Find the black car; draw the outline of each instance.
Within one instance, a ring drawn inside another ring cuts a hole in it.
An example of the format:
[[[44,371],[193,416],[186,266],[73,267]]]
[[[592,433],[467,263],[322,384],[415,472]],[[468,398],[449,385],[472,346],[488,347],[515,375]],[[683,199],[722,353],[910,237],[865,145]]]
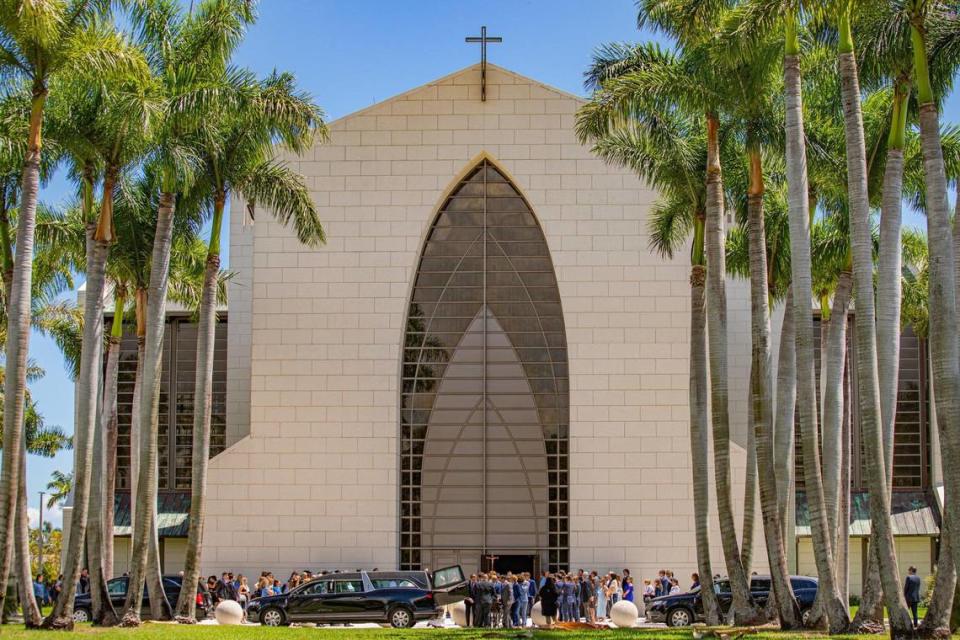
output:
[[[435,617],[440,607],[463,600],[467,594],[467,582],[460,566],[452,566],[430,573],[423,571],[366,571],[329,574],[318,577],[287,593],[256,598],[250,602],[247,612],[248,620],[258,620],[266,626],[278,626],[296,622],[337,623],[380,622],[400,628],[413,626],[416,621]]]
[[[672,627],[688,626],[696,622],[705,620],[699,587],[689,592],[657,597],[646,604],[646,621],[651,622],[663,622]],[[790,576],[791,584],[801,610],[801,614],[805,617],[813,605],[818,587],[817,578],[802,576]],[[771,580],[769,576],[756,576],[751,577],[751,590],[754,600],[761,606],[765,605],[771,589]],[[715,582],[720,609],[724,612],[728,611],[732,601],[732,597],[729,580],[722,579]]]
[[[125,603],[128,587],[129,578],[125,576],[112,579],[107,582],[107,587],[111,602],[116,610],[120,612]],[[74,610],[74,620],[78,622],[86,622],[92,620],[92,605],[90,592],[75,595]],[[170,606],[175,606],[180,594],[182,580],[181,576],[163,576],[163,588]],[[196,613],[197,620],[201,620],[207,618],[207,610],[202,598],[198,598]],[[149,617],[149,599],[146,587],[144,589],[141,612],[144,617]]]

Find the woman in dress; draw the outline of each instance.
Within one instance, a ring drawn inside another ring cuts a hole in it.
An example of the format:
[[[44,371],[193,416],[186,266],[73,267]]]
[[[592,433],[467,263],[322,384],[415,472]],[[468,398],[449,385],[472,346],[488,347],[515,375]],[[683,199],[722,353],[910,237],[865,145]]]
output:
[[[246,576],[241,574],[239,577],[238,595],[239,601],[244,610],[244,617],[246,616],[246,612],[250,599],[250,590]]]
[[[606,603],[607,599],[606,590],[606,584],[607,580],[606,576],[601,576],[596,583],[596,611],[597,619],[601,621],[606,618]]]
[[[621,594],[619,578],[617,574],[610,572],[610,579],[607,586],[607,596],[608,600],[607,605],[607,610],[612,610],[613,605],[618,601]]]
[[[548,628],[553,625],[556,620],[558,611],[558,600],[559,594],[557,590],[556,585],[552,577],[548,576],[544,584],[540,589],[539,594],[541,605],[541,613],[546,620],[546,625]]]
[[[633,581],[632,577],[625,577],[623,580],[623,599],[630,602],[634,602],[634,590]]]

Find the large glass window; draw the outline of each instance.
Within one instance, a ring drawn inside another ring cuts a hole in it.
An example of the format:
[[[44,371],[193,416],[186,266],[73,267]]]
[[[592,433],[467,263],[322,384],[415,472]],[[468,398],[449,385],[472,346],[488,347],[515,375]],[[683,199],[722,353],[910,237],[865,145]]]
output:
[[[165,328],[163,345],[161,387],[159,407],[158,460],[158,485],[161,490],[185,490],[191,487],[191,467],[196,358],[197,325],[188,318],[169,317]],[[130,466],[130,430],[137,365],[137,337],[130,332],[122,337],[118,378],[118,411],[117,490],[129,490],[131,486]],[[226,448],[226,382],[227,326],[225,319],[221,318],[217,325],[215,336],[211,423],[211,456],[218,454]]]
[[[413,569],[461,562],[469,554],[478,563],[482,554],[534,554],[551,570],[568,565],[568,446],[569,400],[566,339],[557,282],[544,235],[524,197],[491,163],[484,161],[464,179],[440,209],[423,251],[408,312],[403,356],[401,414],[401,567]]]
[[[893,489],[912,490],[923,489],[929,485],[928,462],[929,395],[927,391],[927,357],[925,345],[908,327],[901,333],[899,372],[894,436]],[[851,490],[858,491],[867,490],[867,471],[862,432],[859,426],[855,364],[855,326],[852,316],[848,319],[846,360],[843,385],[844,401],[844,429],[850,436],[852,459],[850,474]],[[795,438],[795,468],[797,489],[804,489],[804,478],[799,415],[797,411]],[[823,411],[820,402],[821,349],[814,350],[818,411]],[[814,344],[821,345],[821,333],[825,328],[818,316],[814,321]]]

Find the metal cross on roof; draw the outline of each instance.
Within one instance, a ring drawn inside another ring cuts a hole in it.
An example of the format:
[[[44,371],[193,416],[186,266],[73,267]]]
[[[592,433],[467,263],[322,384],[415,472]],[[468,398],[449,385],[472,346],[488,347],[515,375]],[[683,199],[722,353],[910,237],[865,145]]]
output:
[[[487,43],[500,43],[503,41],[502,37],[487,37],[487,26],[481,26],[481,35],[478,37],[466,37],[464,42],[471,43],[481,43],[481,100],[485,102],[486,96],[486,72],[487,50]]]

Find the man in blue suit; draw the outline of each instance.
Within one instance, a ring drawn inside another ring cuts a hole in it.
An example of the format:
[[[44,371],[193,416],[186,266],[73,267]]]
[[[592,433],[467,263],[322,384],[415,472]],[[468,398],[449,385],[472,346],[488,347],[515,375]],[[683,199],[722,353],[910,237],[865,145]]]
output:
[[[905,580],[903,593],[906,601],[911,610],[913,617],[914,627],[918,626],[918,606],[921,599],[921,590],[922,584],[921,580],[917,574],[917,570],[915,566],[910,566],[908,570],[908,574]]]

